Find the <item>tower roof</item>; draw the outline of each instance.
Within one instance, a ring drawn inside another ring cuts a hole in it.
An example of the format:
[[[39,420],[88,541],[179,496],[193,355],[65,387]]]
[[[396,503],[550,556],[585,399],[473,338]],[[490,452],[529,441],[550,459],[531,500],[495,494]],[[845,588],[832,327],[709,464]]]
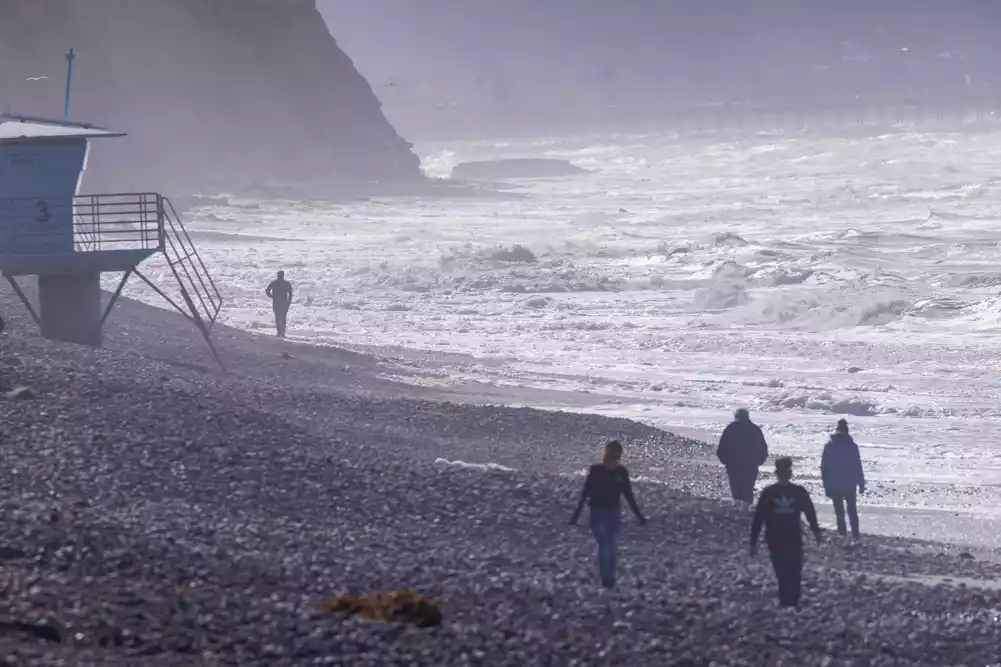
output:
[[[126,136],[120,133],[87,124],[75,123],[38,118],[15,116],[0,116],[0,143],[6,142],[40,140],[59,138],[94,138],[117,137]]]

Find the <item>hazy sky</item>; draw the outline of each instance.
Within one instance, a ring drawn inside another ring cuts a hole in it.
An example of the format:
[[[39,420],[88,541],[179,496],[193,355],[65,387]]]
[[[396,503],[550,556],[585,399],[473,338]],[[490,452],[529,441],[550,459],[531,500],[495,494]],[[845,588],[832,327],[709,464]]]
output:
[[[992,26],[1001,25],[1001,2],[962,0],[945,3],[932,0],[843,0],[821,3],[804,0],[772,0],[758,3],[741,0],[621,0],[613,4],[602,0],[318,0],[333,35],[382,97],[451,103],[502,96],[557,104],[568,98],[642,103],[653,98],[688,103],[734,99],[849,99],[887,95],[899,100],[945,98],[972,91],[1001,90],[999,47]]]

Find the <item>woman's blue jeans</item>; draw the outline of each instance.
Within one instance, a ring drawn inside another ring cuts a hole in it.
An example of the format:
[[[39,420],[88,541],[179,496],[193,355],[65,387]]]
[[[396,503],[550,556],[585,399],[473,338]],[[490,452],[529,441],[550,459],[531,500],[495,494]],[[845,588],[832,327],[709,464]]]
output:
[[[610,588],[615,586],[617,558],[617,538],[621,521],[619,507],[591,507],[589,513],[590,527],[598,546],[598,569],[603,586]]]

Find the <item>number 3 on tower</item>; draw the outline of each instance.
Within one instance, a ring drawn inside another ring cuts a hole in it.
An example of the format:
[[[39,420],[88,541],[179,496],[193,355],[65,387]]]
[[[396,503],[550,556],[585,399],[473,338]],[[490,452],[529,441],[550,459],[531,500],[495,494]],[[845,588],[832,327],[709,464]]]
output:
[[[50,218],[48,203],[43,200],[37,200],[36,205],[38,210],[38,214],[34,220],[39,224],[44,224],[48,222]]]

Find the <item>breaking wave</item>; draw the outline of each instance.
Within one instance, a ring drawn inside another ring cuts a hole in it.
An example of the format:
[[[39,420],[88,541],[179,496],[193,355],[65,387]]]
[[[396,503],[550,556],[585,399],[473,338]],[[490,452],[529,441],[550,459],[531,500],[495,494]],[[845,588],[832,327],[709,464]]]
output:
[[[760,292],[747,297],[725,314],[704,317],[705,322],[713,324],[762,326],[775,325],[787,328],[819,331],[852,327],[885,325],[899,320],[909,312],[913,302],[907,296],[893,290],[884,290],[872,292],[802,288]]]

